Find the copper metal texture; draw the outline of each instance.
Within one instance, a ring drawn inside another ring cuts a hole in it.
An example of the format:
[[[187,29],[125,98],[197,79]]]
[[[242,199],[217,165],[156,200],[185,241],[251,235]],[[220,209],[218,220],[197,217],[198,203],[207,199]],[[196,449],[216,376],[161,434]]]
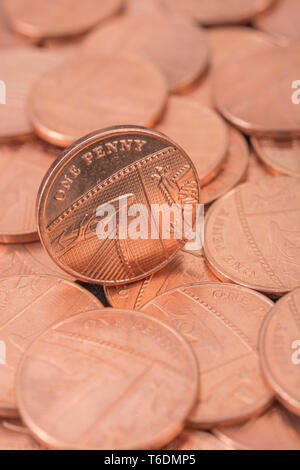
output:
[[[24,40],[13,32],[9,26],[4,14],[3,9],[3,0],[1,0],[0,3],[0,49],[10,47],[14,47],[22,45],[24,45]]]
[[[191,451],[196,450],[228,450],[231,448],[225,444],[220,440],[218,439],[212,434],[208,432],[194,430],[190,429],[186,429],[174,441],[167,446],[165,450],[182,450],[180,451],[189,450]]]
[[[139,310],[147,303],[156,297],[169,290],[188,284],[208,281],[213,282],[219,282],[218,278],[210,270],[207,265],[204,256],[202,252],[185,251],[183,249],[167,266],[142,281],[135,282],[127,285],[106,287],[105,292],[107,298],[111,306],[118,308],[132,309]]]
[[[18,275],[41,274],[48,274],[63,278],[67,280],[74,281],[75,279],[70,276],[58,267],[52,260],[46,251],[42,246],[40,242],[34,242],[36,243],[18,244],[0,244],[0,278]]]
[[[64,60],[64,55],[57,55],[52,52],[28,47],[29,48],[6,48],[0,50],[0,75],[1,79],[6,85],[6,104],[0,106],[0,141],[28,137],[34,132],[27,116],[26,107],[26,102],[30,89],[35,81],[44,73]]]
[[[177,96],[171,96],[168,101],[167,110],[162,120],[156,127],[157,130],[167,135],[180,144],[187,153],[195,165],[201,185],[207,183],[213,179],[219,171],[226,156],[229,142],[228,135],[228,131],[225,123],[214,111],[191,100]]]
[[[292,84],[300,74],[300,45],[293,46],[277,48],[273,50],[243,59],[234,64],[229,64],[222,68],[222,87],[218,86],[218,78],[214,79],[214,94],[217,107],[222,114],[235,126],[247,134],[262,135],[266,137],[288,137],[300,135],[300,118],[299,107],[292,102]]]
[[[28,451],[39,450],[43,450],[42,446],[36,442],[30,434],[28,430],[24,427],[20,421],[10,420],[0,420],[0,450],[10,450],[14,451],[17,450]]]
[[[53,0],[44,2],[39,0],[3,0],[3,4],[7,15],[13,29],[26,36],[38,39],[53,37],[59,37],[84,33],[102,21],[117,13],[123,5],[123,0],[85,0],[84,2],[80,0]]]
[[[230,445],[239,450],[300,450],[300,419],[283,408],[279,405],[276,405],[262,415],[249,421],[244,424],[221,428],[215,431],[216,436],[221,439],[225,444]]]
[[[220,171],[214,179],[207,184],[201,187],[200,198],[200,202],[204,204],[210,204],[215,200],[223,196],[244,179],[247,171],[249,160],[249,148],[247,142],[241,133],[240,133],[232,127],[229,128],[229,148],[227,152],[226,158]]]
[[[246,181],[248,182],[252,182],[256,183],[261,179],[268,178],[272,178],[272,175],[269,174],[266,169],[264,165],[259,161],[257,155],[252,151],[251,150],[249,158],[249,162],[246,177]]]
[[[284,42],[289,41],[300,41],[300,4],[299,0],[281,0],[274,3],[274,6],[263,13],[256,16],[252,19],[254,26]]]
[[[195,25],[183,18],[170,16],[148,15],[141,14],[121,18],[93,31],[84,42],[83,51],[87,54],[107,54],[111,56],[122,54],[133,53],[153,62],[165,76],[172,92],[180,91],[191,84],[203,73],[208,63],[208,47],[205,33]]]
[[[40,185],[46,172],[55,159],[58,153],[57,149],[49,145],[36,140],[32,140],[21,144],[0,145],[0,193],[1,201],[0,224],[0,243],[23,243],[38,240],[37,227],[35,217],[35,206],[37,194]]]
[[[90,56],[73,58],[43,76],[34,86],[29,97],[29,113],[34,129],[43,139],[63,147],[67,146],[88,133],[107,126],[122,124],[131,124],[151,126],[156,123],[164,109],[167,98],[167,84],[163,76],[158,69],[149,62],[141,58],[120,56]]]
[[[295,177],[300,177],[300,138],[288,139],[273,139],[261,137],[252,137],[251,140],[253,146],[257,154],[270,173],[277,175],[285,175]]]
[[[284,406],[300,417],[300,287],[294,291],[288,294],[278,301],[268,316],[261,332],[260,349],[263,371],[270,386]]]
[[[17,378],[18,403],[22,418],[33,434],[49,448],[62,449],[150,449],[162,447],[180,433],[195,401],[197,390],[197,365],[191,349],[184,339],[174,330],[153,318],[135,311],[104,309],[79,315],[57,324],[41,335],[26,351]]]
[[[258,350],[259,331],[266,316],[274,304],[268,298],[254,291],[239,286],[219,283],[204,283],[184,286],[165,293],[146,304],[141,311],[161,320],[178,330],[190,344],[198,360],[200,389],[197,404],[189,418],[189,423],[195,427],[212,428],[221,424],[228,425],[233,423],[242,422],[254,415],[258,414],[268,406],[272,400],[272,394],[266,386],[261,373]]]
[[[208,0],[161,0],[161,2],[172,10],[176,10],[186,14],[195,20],[205,25],[213,25],[239,23],[245,23],[251,19],[254,15],[263,11],[272,4],[273,0]]]
[[[93,309],[102,307],[101,302],[86,290],[78,285],[54,276],[42,275],[27,275],[23,276],[16,276],[0,279],[0,297],[1,301],[0,308],[1,317],[0,328],[0,337],[1,345],[5,344],[5,360],[0,366],[0,415],[5,416],[13,416],[17,414],[17,408],[15,394],[15,373],[24,352],[30,343],[41,333],[53,324],[74,315]]]
[[[270,294],[281,295],[296,288],[300,283],[300,254],[299,249],[300,215],[300,179],[284,177],[261,178],[258,182],[247,183],[239,186],[211,206],[206,217],[204,251],[211,268],[220,279],[227,280]]]
[[[126,196],[128,206],[143,203],[147,210],[148,222],[152,220],[150,208],[151,204],[165,204],[169,206],[175,203],[181,206],[189,204],[193,207],[199,200],[199,186],[196,172],[193,164],[183,150],[167,137],[157,132],[140,127],[121,126],[98,131],[83,138],[67,149],[49,170],[40,188],[37,209],[40,239],[55,262],[68,273],[82,281],[107,285],[123,284],[145,278],[170,262],[177,252],[185,243],[185,239],[178,239],[170,233],[170,240],[162,236],[162,223],[157,223],[157,239],[148,232],[148,239],[134,239],[128,235],[123,222],[119,223],[119,201]],[[98,207],[107,203],[113,204],[117,212],[116,223],[116,237],[101,239],[96,232],[98,222],[102,220],[96,213]],[[124,235],[120,236],[121,231],[125,231]]]

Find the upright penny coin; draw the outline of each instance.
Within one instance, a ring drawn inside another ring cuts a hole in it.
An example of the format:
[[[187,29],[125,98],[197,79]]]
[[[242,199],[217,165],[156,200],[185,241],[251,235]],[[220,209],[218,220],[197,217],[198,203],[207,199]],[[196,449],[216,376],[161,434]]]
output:
[[[156,449],[164,446],[181,431],[194,403],[197,390],[197,365],[190,347],[181,336],[162,322],[134,311],[106,309],[78,315],[55,325],[38,337],[26,351],[19,370],[17,382],[18,404],[24,421],[36,438],[50,448],[61,449]]]
[[[210,266],[218,277],[270,294],[281,295],[298,287],[300,283],[300,254],[299,250],[300,214],[300,180],[295,178],[281,177],[261,178],[258,182],[247,183],[239,186],[214,204],[209,210],[206,219],[204,251]]]
[[[14,419],[10,421],[4,420],[0,420],[0,450],[14,450],[12,451],[20,450],[24,451],[43,450],[42,446],[37,442],[34,439],[30,434],[28,430],[18,420],[16,424]]]
[[[234,64],[229,64],[223,68],[222,79],[222,87],[218,86],[218,77],[214,82],[214,94],[217,107],[224,117],[245,133],[270,137],[288,137],[300,135],[300,115],[298,107],[292,102],[292,84],[300,74],[300,46],[276,48],[265,53],[249,57]],[[253,70],[262,71],[253,75]],[[237,84],[233,88],[232,83]],[[246,75],[247,80],[243,80]]]
[[[285,407],[300,417],[300,287],[278,301],[266,320],[261,333],[260,346],[261,359],[265,376],[270,386],[274,391],[279,400],[283,403]]]
[[[199,28],[183,18],[164,15],[150,14],[145,15],[141,13],[119,19],[93,31],[84,42],[83,51],[87,54],[107,54],[111,56],[122,53],[133,53],[153,62],[166,78],[172,92],[180,91],[188,86],[198,78],[204,71],[208,63],[208,48],[205,33]]]
[[[251,20],[254,26],[279,39],[285,41],[300,41],[300,4],[299,0],[281,0],[274,3],[274,6],[266,11],[256,16]]]
[[[215,434],[218,438],[222,439],[225,444],[233,446],[236,450],[300,450],[300,419],[277,404],[260,416],[252,419],[244,424],[221,428],[214,430]]]
[[[35,217],[35,206],[38,189],[46,172],[55,159],[58,153],[57,149],[49,145],[43,143],[36,140],[32,140],[25,143],[8,145],[2,144],[0,147],[0,192],[1,202],[0,225],[0,243],[23,243],[38,240],[37,227]]]
[[[230,447],[224,444],[221,440],[217,439],[214,435],[208,432],[198,431],[190,429],[186,429],[182,434],[166,447],[166,450],[179,450],[183,451],[186,450],[190,451],[195,450],[229,450]]]
[[[169,136],[181,145],[190,157],[196,168],[200,184],[208,183],[219,171],[227,153],[228,145],[228,131],[225,123],[214,111],[188,99],[176,96],[173,96],[169,98],[167,110],[161,123],[159,123],[156,129]]]
[[[98,131],[83,138],[68,148],[49,170],[40,188],[37,213],[40,237],[44,246],[52,258],[60,267],[73,276],[83,281],[108,285],[124,284],[144,278],[167,265],[185,243],[184,237],[176,237],[176,232],[170,229],[170,234],[164,235],[163,226],[153,212],[153,204],[169,206],[176,204],[180,207],[188,205],[193,208],[199,200],[199,190],[197,173],[192,162],[182,149],[167,137],[157,132],[140,127],[121,126]],[[143,211],[138,223],[144,227],[144,237],[140,237],[136,222],[138,215],[135,204],[140,204],[139,209]],[[111,212],[107,227],[103,220],[108,206]]]
[[[84,135],[88,133],[107,126],[121,124],[153,125],[160,116],[167,101],[167,84],[160,72],[149,62],[143,59],[135,57],[107,56],[101,57],[93,56],[91,57],[76,57],[47,73],[37,82],[31,92],[29,99],[29,114],[35,130],[43,139],[63,147],[69,145]]]
[[[70,35],[75,35],[83,33],[95,26],[100,22],[108,18],[118,12],[123,4],[123,0],[86,0],[83,2],[79,0],[62,0],[46,2],[42,2],[38,0],[3,0],[5,10],[13,28],[17,31],[27,36],[39,39],[50,37],[58,37]]]
[[[269,405],[272,399],[272,394],[265,384],[261,372],[258,351],[259,331],[266,316],[274,304],[266,297],[258,293],[239,286],[217,283],[203,283],[180,287],[155,298],[143,307],[141,311],[161,320],[178,330],[190,344],[195,353],[198,362],[200,389],[197,403],[189,419],[191,425],[203,428],[212,428],[219,424],[228,424],[244,421],[254,415],[258,414]]]
[[[17,408],[15,394],[15,373],[23,354],[25,350],[35,337],[56,322],[76,314],[84,312],[93,308],[101,308],[102,304],[91,294],[80,286],[57,277],[44,275],[30,275],[28,276],[16,276],[0,279],[0,344],[3,360],[0,365],[0,414],[6,416],[17,415]]]
[[[275,139],[260,137],[252,137],[251,140],[253,146],[257,154],[270,173],[277,175],[284,175],[296,177],[300,178],[300,138],[288,139]]]

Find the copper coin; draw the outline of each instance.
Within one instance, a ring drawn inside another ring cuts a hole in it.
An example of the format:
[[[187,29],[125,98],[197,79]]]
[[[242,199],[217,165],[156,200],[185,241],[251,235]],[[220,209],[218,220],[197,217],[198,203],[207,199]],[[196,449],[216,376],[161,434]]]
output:
[[[278,48],[243,59],[234,64],[230,64],[222,68],[222,78],[221,87],[216,77],[214,84],[214,95],[218,109],[228,120],[245,133],[273,137],[287,137],[300,135],[300,115],[298,106],[292,102],[292,84],[300,74],[300,46]],[[232,86],[233,82],[237,85]]]
[[[20,450],[24,451],[43,450],[42,446],[35,441],[33,437],[32,438],[27,429],[19,422],[0,420],[0,450]]]
[[[123,3],[123,0],[86,0],[83,2],[79,0],[53,0],[45,2],[38,0],[3,0],[5,10],[13,28],[20,33],[33,38],[58,37],[83,33],[119,11]]]
[[[15,48],[1,49],[0,54],[0,79],[6,84],[5,97],[6,104],[0,104],[0,140],[5,140],[23,137],[27,137],[33,133],[33,129],[27,116],[26,107],[26,102],[30,89],[36,80],[44,73],[61,62],[65,58],[51,52],[35,48]]]
[[[254,17],[252,21],[255,26],[269,34],[270,34],[283,41],[300,41],[300,4],[299,0],[281,0],[274,3],[274,6],[266,11]]]
[[[0,145],[0,187],[1,203],[0,226],[0,243],[9,243],[28,242],[38,240],[37,228],[35,217],[35,206],[38,189],[46,172],[58,153],[57,149],[36,140],[34,140],[20,144]]]
[[[15,34],[10,28],[4,14],[3,7],[3,0],[1,0],[0,3],[0,48],[14,47],[19,46],[23,44],[24,46],[24,40],[20,37]]]
[[[166,447],[166,450],[191,450],[228,450],[231,448],[224,444],[221,440],[217,439],[214,435],[208,432],[186,429],[182,434]]]
[[[266,316],[274,304],[267,298],[254,291],[235,285],[216,283],[204,283],[184,286],[165,293],[146,304],[141,311],[161,320],[178,330],[190,344],[198,360],[200,389],[197,404],[189,418],[190,425],[205,428],[212,428],[219,424],[230,424],[243,421],[252,416],[258,414],[269,405],[272,399],[272,394],[266,386],[261,373],[258,351],[259,331]]]
[[[201,203],[205,204],[209,204],[224,195],[239,183],[242,181],[246,174],[249,160],[249,148],[246,140],[238,131],[231,127],[229,131],[229,147],[225,161],[221,170],[214,179],[207,184],[201,187],[200,198]]]
[[[220,282],[210,270],[207,266],[203,253],[190,251],[190,252],[182,250],[168,265],[154,274],[141,281],[121,286],[113,286],[105,288],[105,293],[110,305],[116,308],[134,309],[138,310],[151,300],[165,292],[178,287],[188,284],[207,281],[216,282]]]
[[[88,133],[107,126],[121,124],[152,125],[159,118],[164,108],[167,98],[167,84],[160,72],[150,63],[141,58],[133,57],[110,57],[106,56],[100,57],[91,56],[74,58],[45,74],[35,85],[31,92],[29,99],[29,111],[31,120],[36,132],[47,141],[62,146],[66,146]]]
[[[133,311],[105,309],[91,312],[71,318],[53,326],[41,335],[26,351],[18,373],[17,384],[18,404],[24,421],[36,438],[50,448],[61,449],[149,449],[162,447],[180,432],[195,401],[197,390],[197,366],[193,353],[185,340],[172,329],[157,320]]]
[[[206,219],[204,248],[206,257],[215,274],[223,280],[230,280],[238,284],[271,294],[281,295],[299,286],[300,282],[300,254],[299,250],[300,214],[300,180],[295,178],[281,177],[262,178],[257,182],[242,184],[214,204],[209,210]]]
[[[272,175],[269,174],[264,166],[261,164],[256,155],[252,150],[250,153],[249,159],[249,163],[246,176],[246,181],[249,182],[257,182],[261,179],[268,178],[272,178]]]
[[[70,276],[58,267],[52,260],[46,251],[42,246],[40,242],[34,242],[36,243],[20,244],[0,244],[0,278],[18,275],[41,274],[48,274],[63,278],[67,280],[74,281],[75,279]]]
[[[244,424],[221,428],[215,431],[216,436],[223,440],[225,444],[233,446],[239,450],[300,450],[300,419],[290,413],[281,406],[276,405],[262,415],[249,421]]]
[[[300,417],[300,287],[294,291],[288,294],[278,301],[267,318],[261,333],[260,346],[260,350],[263,368],[264,373],[269,384],[274,391],[279,400],[292,412]]]
[[[209,0],[162,0],[162,2],[170,8],[178,10],[188,15],[203,24],[208,25],[240,23],[247,22],[254,15],[266,9],[272,4],[273,0]]]
[[[251,142],[257,154],[270,173],[277,175],[285,175],[289,176],[300,177],[300,138],[288,139],[275,139],[260,137],[252,137]]]
[[[124,284],[144,278],[168,264],[180,248],[184,246],[186,239],[173,237],[170,229],[170,237],[163,236],[162,225],[153,215],[151,209],[153,204],[169,206],[176,204],[180,207],[188,205],[192,208],[199,200],[199,188],[196,171],[193,164],[183,150],[167,137],[157,132],[140,127],[131,127],[121,126],[98,131],[83,138],[67,149],[49,170],[40,189],[37,213],[41,240],[50,255],[59,266],[74,277],[83,281],[108,285]],[[133,217],[127,219],[130,207],[136,208],[135,204],[143,204],[143,215],[146,226],[145,238],[129,236],[129,231]],[[104,216],[99,213],[108,203],[112,205],[114,211],[105,235],[99,236],[99,225]]]
[[[15,374],[20,361],[25,350],[35,337],[55,323],[76,314],[96,308],[101,308],[101,302],[86,290],[78,285],[54,276],[40,275],[10,276],[0,280],[0,346],[1,350],[0,373],[0,416],[17,416],[17,407],[15,393]]]
[[[111,56],[122,53],[133,53],[153,62],[165,76],[168,82],[170,90],[174,92],[180,91],[188,86],[200,76],[207,66],[208,60],[208,48],[205,34],[201,29],[182,18],[151,14],[141,14],[121,18],[93,31],[84,42],[83,51],[87,54],[107,54]]]
[[[167,110],[162,121],[155,129],[169,136],[181,145],[190,157],[196,168],[200,183],[201,184],[207,183],[214,178],[220,169],[225,158],[228,147],[228,131],[225,123],[215,112],[191,100],[177,96],[173,96],[169,98]]]

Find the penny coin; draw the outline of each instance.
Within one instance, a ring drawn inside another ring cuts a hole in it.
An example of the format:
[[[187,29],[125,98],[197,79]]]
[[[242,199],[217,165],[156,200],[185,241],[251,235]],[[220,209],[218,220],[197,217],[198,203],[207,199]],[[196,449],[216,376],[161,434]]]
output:
[[[22,45],[24,45],[24,40],[13,32],[10,28],[4,14],[3,7],[3,0],[1,0],[0,3],[0,49],[10,47],[14,47]]]
[[[214,82],[214,94],[217,107],[224,117],[246,134],[262,135],[266,137],[288,137],[300,135],[300,117],[299,108],[292,102],[292,85],[296,77],[300,76],[300,46],[274,48],[266,53],[257,54],[243,59],[238,62],[229,64],[222,68],[222,78],[221,87],[217,76]],[[254,74],[253,69],[260,72]]]
[[[247,142],[241,133],[240,133],[231,127],[229,131],[229,147],[225,161],[221,170],[214,179],[207,184],[201,187],[200,198],[200,202],[204,204],[209,204],[222,196],[228,192],[239,183],[245,177],[248,166],[249,158],[249,148]]]
[[[300,419],[283,408],[279,405],[276,405],[262,415],[251,420],[244,424],[221,428],[215,431],[216,436],[223,440],[228,445],[232,445],[239,450],[300,450]]]
[[[249,182],[257,182],[261,179],[266,178],[272,178],[272,175],[269,174],[266,169],[264,165],[261,164],[256,155],[252,150],[249,157],[249,162],[246,177],[246,181]]]
[[[300,138],[288,139],[275,139],[260,137],[252,137],[251,142],[257,154],[265,166],[267,167],[268,171],[276,175],[285,175],[289,176],[300,177]]]
[[[10,421],[0,420],[0,450],[20,450],[24,451],[43,450],[40,444],[37,443],[29,433],[27,429],[26,429],[19,420],[16,424],[13,420]]]
[[[29,111],[32,123],[36,132],[45,140],[63,147],[69,145],[87,133],[107,126],[132,123],[150,126],[159,118],[164,108],[167,98],[167,85],[163,76],[151,63],[136,57],[98,57],[97,56],[74,58],[45,74],[35,85],[31,92],[29,99]]]
[[[1,202],[0,225],[0,243],[11,243],[28,242],[38,240],[37,228],[35,217],[35,206],[38,189],[47,170],[57,154],[57,149],[36,140],[33,140],[25,143],[6,145],[2,144],[0,147],[0,190]]]
[[[20,244],[0,244],[0,278],[18,275],[41,274],[46,274],[53,275],[72,281],[76,280],[70,276],[58,267],[52,260],[46,251],[42,246],[40,242],[34,242],[36,243]]]
[[[270,386],[274,391],[279,400],[292,412],[300,417],[300,287],[294,291],[288,294],[278,301],[270,313],[266,320],[261,333],[260,345],[260,349],[263,371]]]
[[[34,132],[27,116],[26,107],[26,102],[30,89],[35,81],[45,72],[58,64],[64,59],[63,55],[59,56],[52,52],[36,48],[27,48],[13,48],[1,49],[0,54],[0,74],[1,80],[5,85],[5,105],[0,105],[0,140],[9,140],[29,136]]]
[[[250,417],[259,413],[269,405],[272,399],[272,394],[266,386],[261,373],[258,351],[259,331],[266,316],[274,304],[268,298],[254,291],[239,286],[219,283],[204,283],[185,286],[169,291],[154,299],[144,306],[141,311],[161,320],[178,330],[190,344],[197,358],[199,369],[199,382],[201,386],[197,403],[189,418],[190,424],[197,427],[206,428],[212,428],[220,424],[230,424],[244,421]]]
[[[35,437],[49,448],[60,449],[154,449],[163,447],[181,431],[195,401],[197,389],[197,365],[190,347],[178,333],[154,318],[129,310],[104,309],[90,312],[71,318],[53,326],[37,338],[26,351],[18,373],[17,384],[18,403],[23,420]]]
[[[48,2],[42,2],[39,0],[3,0],[5,10],[13,28],[18,32],[30,37],[39,39],[50,37],[58,37],[83,33],[95,26],[102,21],[117,13],[123,4],[123,0],[86,0],[83,2],[79,0],[56,0]]]
[[[102,304],[91,294],[80,286],[57,277],[44,275],[30,275],[26,276],[16,276],[0,279],[0,345],[1,357],[0,364],[0,416],[17,416],[17,407],[15,395],[15,374],[20,361],[25,350],[35,337],[56,322],[76,314],[96,308],[101,308]]]
[[[185,429],[182,434],[171,443],[167,446],[165,450],[222,450],[230,450],[229,446],[226,446],[222,441],[218,439],[212,434],[208,432],[194,430],[190,429]]]
[[[138,310],[151,300],[165,292],[178,287],[188,284],[207,281],[216,282],[220,282],[210,270],[207,266],[203,253],[196,251],[186,251],[182,250],[167,266],[142,281],[137,282],[121,286],[109,286],[105,288],[105,293],[110,305],[116,308],[134,309]]]
[[[218,173],[225,158],[228,147],[228,131],[225,123],[215,112],[191,100],[176,96],[171,96],[168,102],[167,111],[164,116],[162,122],[155,128],[159,131],[169,136],[181,145],[190,157],[196,168],[200,184],[208,183]]]
[[[180,91],[196,80],[204,71],[208,63],[208,48],[205,34],[201,29],[183,18],[153,14],[138,14],[119,19],[93,31],[84,42],[83,51],[87,54],[107,54],[111,56],[122,53],[133,53],[147,59],[157,66],[165,76],[172,92]]]
[[[275,2],[274,6],[263,13],[256,16],[251,20],[254,26],[281,40],[288,41],[300,41],[300,4],[299,0],[282,0]]]
[[[300,222],[300,180],[295,178],[281,177],[261,178],[259,181],[240,185],[214,204],[209,210],[206,218],[204,251],[210,266],[216,275],[223,280],[230,280],[236,283],[270,294],[281,295],[299,286],[300,282],[300,257],[299,244]]]
[[[45,248],[56,263],[63,269],[74,277],[83,281],[107,285],[126,284],[146,277],[165,266],[185,244],[184,233],[182,237],[178,237],[176,231],[170,228],[170,233],[165,233],[163,225],[155,214],[153,204],[164,205],[164,211],[174,204],[180,208],[185,206],[194,207],[199,200],[199,188],[196,170],[186,153],[166,136],[146,128],[121,126],[98,131],[83,138],[67,149],[49,170],[40,188],[37,213],[40,237]],[[104,219],[108,206],[111,215]],[[192,226],[194,220],[191,215],[190,220]],[[142,216],[137,215],[141,209]]]

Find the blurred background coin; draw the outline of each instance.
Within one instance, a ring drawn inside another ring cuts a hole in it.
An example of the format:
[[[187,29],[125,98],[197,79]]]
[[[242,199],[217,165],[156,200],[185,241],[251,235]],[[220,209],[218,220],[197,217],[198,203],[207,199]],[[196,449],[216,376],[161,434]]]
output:
[[[252,18],[252,23],[258,28],[284,42],[291,41],[300,41],[300,0],[278,0],[271,6],[273,7],[260,14]]]

